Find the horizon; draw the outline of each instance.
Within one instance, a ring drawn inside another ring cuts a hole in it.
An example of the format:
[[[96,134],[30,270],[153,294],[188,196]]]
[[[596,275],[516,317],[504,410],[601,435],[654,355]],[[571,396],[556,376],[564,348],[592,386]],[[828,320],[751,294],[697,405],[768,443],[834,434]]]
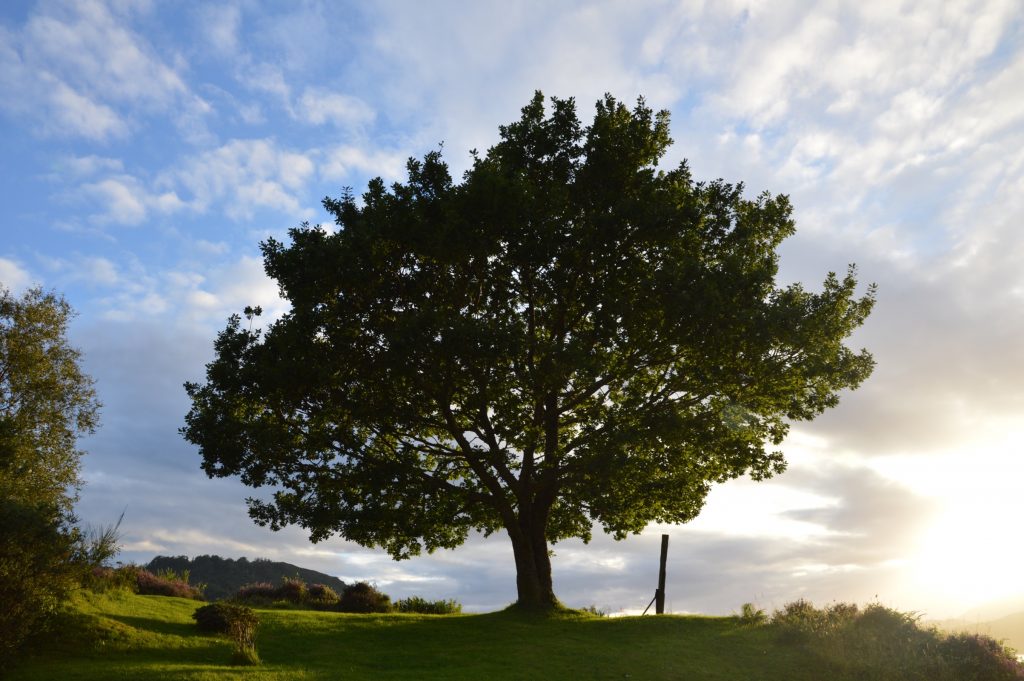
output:
[[[673,144],[662,168],[687,159],[695,179],[744,182],[748,198],[764,191],[791,196],[797,233],[782,244],[779,281],[818,290],[826,274],[856,262],[860,283],[878,283],[878,306],[847,345],[872,351],[878,367],[863,386],[813,422],[795,424],[783,447],[790,469],[767,481],[736,480],[714,487],[699,518],[684,526],[655,525],[619,543],[597,530],[589,546],[575,539],[553,545],[555,593],[569,606],[642,611],[656,588],[659,536],[670,533],[666,610],[729,615],[748,601],[770,610],[792,600],[878,602],[938,619],[952,618],[990,604],[1024,602],[1018,520],[1024,516],[1024,236],[1024,8],[1012,0],[943,5],[842,2],[826,9],[738,0],[706,7],[685,3],[455,6],[303,2],[289,7],[237,0],[181,9],[149,2],[44,0],[0,6],[0,121],[4,159],[0,283],[19,293],[36,284],[63,294],[79,314],[70,333],[104,405],[97,434],[85,438],[79,517],[94,525],[112,524],[124,509],[122,561],[146,562],[157,554],[266,557],[355,581],[373,581],[393,597],[455,598],[469,611],[495,610],[515,600],[514,564],[507,536],[472,537],[463,547],[401,562],[336,537],[313,545],[299,527],[273,532],[250,521],[243,499],[255,493],[235,480],[207,480],[198,453],[177,434],[189,405],[182,383],[199,380],[228,315],[259,304],[271,320],[287,309],[262,267],[258,244],[304,222],[330,221],[319,201],[350,186],[358,196],[372,177],[400,180],[406,160],[442,147],[455,178],[470,164],[470,149],[488,149],[534,93],[575,98],[582,122],[603,93],[671,111]]]

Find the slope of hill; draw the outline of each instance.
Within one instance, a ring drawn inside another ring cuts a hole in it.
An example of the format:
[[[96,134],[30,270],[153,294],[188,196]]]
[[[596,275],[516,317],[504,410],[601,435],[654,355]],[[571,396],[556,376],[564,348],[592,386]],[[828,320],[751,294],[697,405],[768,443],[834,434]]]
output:
[[[543,620],[506,612],[477,615],[356,615],[343,613],[262,609],[257,611],[261,621],[256,639],[262,665],[248,668],[230,667],[231,645],[226,638],[200,634],[190,616],[199,604],[185,599],[114,592],[103,594],[82,592],[75,603],[80,618],[89,620],[90,637],[63,636],[13,670],[10,681],[141,679],[219,679],[276,681],[343,678],[347,681],[415,679],[423,680],[604,679],[719,681],[754,679],[761,681],[811,681],[823,678],[815,658],[801,647],[779,645],[769,629],[745,626],[734,618],[682,616],[603,618],[568,614]]]
[[[340,594],[345,588],[345,583],[336,577],[283,562],[277,562],[259,558],[250,561],[246,558],[232,559],[202,554],[191,560],[185,556],[172,557],[156,556],[145,568],[154,572],[170,569],[178,573],[188,570],[191,584],[206,583],[205,595],[210,601],[233,596],[245,583],[266,582],[278,585],[284,577],[293,578],[297,577],[310,584],[325,584]]]

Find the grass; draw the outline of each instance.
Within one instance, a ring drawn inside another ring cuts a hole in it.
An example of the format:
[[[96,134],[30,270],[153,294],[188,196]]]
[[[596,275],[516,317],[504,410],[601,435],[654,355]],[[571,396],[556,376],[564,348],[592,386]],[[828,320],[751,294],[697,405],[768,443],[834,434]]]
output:
[[[11,680],[58,679],[302,679],[650,679],[801,681],[821,678],[816,661],[799,647],[777,645],[774,634],[765,628],[742,625],[736,618],[674,616],[613,618],[566,613],[542,619],[509,612],[474,615],[439,616],[402,614],[368,615],[269,609],[259,611],[261,623],[257,638],[260,666],[243,668],[230,666],[233,647],[228,639],[199,633],[190,615],[199,604],[192,600],[118,592],[103,594],[84,592],[77,596],[68,634],[45,644],[11,674]]]

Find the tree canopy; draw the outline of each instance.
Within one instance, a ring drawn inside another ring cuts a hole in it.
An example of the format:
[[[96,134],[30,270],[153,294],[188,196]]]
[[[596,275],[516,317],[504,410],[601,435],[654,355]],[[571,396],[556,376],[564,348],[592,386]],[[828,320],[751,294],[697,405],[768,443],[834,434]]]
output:
[[[89,561],[101,561],[115,554],[116,527],[90,539],[74,527],[73,505],[80,485],[79,466],[82,453],[77,447],[77,438],[96,428],[99,407],[91,379],[80,369],[80,353],[68,343],[66,335],[73,311],[61,296],[34,287],[18,298],[0,285],[0,517],[3,523],[0,544],[0,675],[28,636],[39,633],[50,616],[55,613]]]
[[[545,99],[538,92],[516,122],[500,127],[500,139],[455,183],[438,150],[408,163],[405,183],[371,181],[360,202],[351,192],[323,201],[336,223],[333,227],[303,225],[290,231],[290,244],[271,239],[261,244],[267,273],[278,282],[292,309],[262,331],[234,316],[217,339],[204,384],[186,384],[192,403],[182,434],[199,447],[209,476],[240,476],[245,485],[273,488],[273,497],[249,500],[252,518],[275,529],[294,522],[308,529],[314,542],[336,533],[362,545],[384,547],[395,559],[463,543],[471,530],[507,532],[514,548],[519,604],[536,608],[554,605],[548,544],[570,537],[589,539],[595,525],[621,539],[653,522],[682,523],[696,517],[712,484],[747,474],[761,480],[785,469],[780,445],[792,421],[811,419],[837,404],[839,390],[858,386],[873,370],[871,354],[843,345],[873,307],[874,287],[858,298],[853,267],[842,278],[828,273],[820,292],[775,284],[779,244],[795,230],[787,196],[745,197],[742,184],[694,181],[686,162],[666,171],[657,166],[670,144],[668,112],[653,112],[641,99],[632,110],[609,95],[598,101],[592,124],[583,126],[572,99]]]
[[[0,286],[0,485],[5,496],[28,502],[49,502],[69,514],[81,482],[78,474],[82,451],[77,448],[77,437],[92,432],[97,424],[99,406],[91,379],[80,368],[80,352],[68,343],[66,335],[73,312],[63,297],[34,287],[19,298]]]

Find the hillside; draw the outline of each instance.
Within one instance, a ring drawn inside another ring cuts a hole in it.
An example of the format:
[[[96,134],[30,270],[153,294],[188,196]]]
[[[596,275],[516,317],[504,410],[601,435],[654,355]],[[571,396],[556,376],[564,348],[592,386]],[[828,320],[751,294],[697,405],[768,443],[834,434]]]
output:
[[[477,615],[445,616],[411,615],[366,615],[286,610],[261,610],[257,647],[264,664],[254,668],[229,667],[231,646],[226,639],[199,634],[190,617],[198,603],[182,599],[115,592],[107,594],[81,593],[76,600],[82,630],[101,630],[100,637],[63,636],[13,671],[11,681],[139,679],[256,679],[264,681],[326,679],[437,679],[456,680],[566,679],[730,681],[743,678],[764,681],[809,681],[822,678],[813,658],[799,647],[778,645],[768,629],[742,626],[735,618],[675,616],[610,618],[570,615],[541,620],[505,612]]]
[[[250,561],[246,558],[232,559],[209,555],[201,555],[191,560],[185,556],[172,557],[156,556],[145,568],[154,572],[170,569],[178,573],[188,570],[191,584],[206,583],[205,595],[210,601],[233,596],[242,585],[257,582],[267,582],[278,585],[284,577],[294,578],[298,577],[309,584],[325,584],[340,594],[345,588],[345,583],[336,577],[283,562],[277,562],[259,558]]]

